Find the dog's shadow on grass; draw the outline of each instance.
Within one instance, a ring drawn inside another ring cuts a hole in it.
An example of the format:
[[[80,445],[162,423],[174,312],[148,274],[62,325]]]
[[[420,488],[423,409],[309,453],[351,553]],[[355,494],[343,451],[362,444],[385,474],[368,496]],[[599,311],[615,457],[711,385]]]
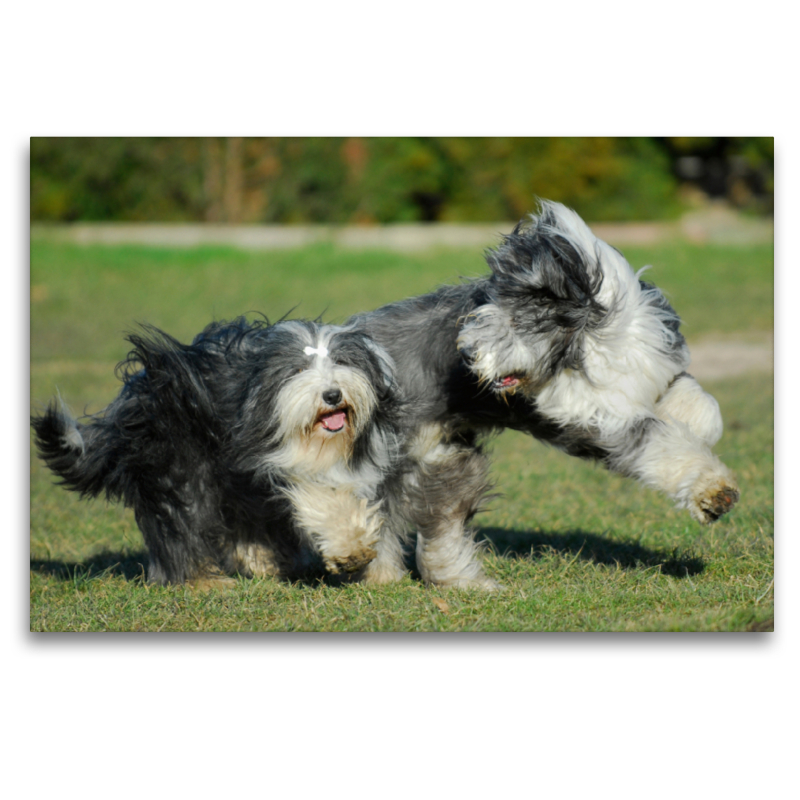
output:
[[[478,529],[477,539],[485,541],[491,550],[500,557],[509,559],[538,558],[550,551],[600,564],[618,566],[624,569],[659,568],[662,574],[683,578],[701,573],[705,567],[704,561],[693,553],[650,549],[633,540],[618,540],[580,530],[557,532],[529,531],[487,527]],[[125,580],[144,582],[148,560],[147,552],[143,550],[135,552],[102,551],[80,562],[39,559],[30,559],[30,570],[65,581],[83,581],[105,577],[119,577]],[[407,565],[413,576],[419,577],[412,554],[408,553]],[[318,583],[318,579],[300,583]]]
[[[120,577],[128,581],[145,581],[148,556],[146,551],[134,552],[102,551],[80,562],[40,559],[30,559],[30,570],[65,581],[82,581],[104,577]]]
[[[693,553],[650,549],[633,540],[620,540],[580,530],[572,530],[561,532],[527,531],[489,527],[479,529],[477,539],[484,540],[492,551],[502,558],[516,559],[523,558],[537,559],[549,551],[595,563],[620,567],[624,569],[659,568],[662,574],[683,578],[701,573],[705,567],[705,562]]]

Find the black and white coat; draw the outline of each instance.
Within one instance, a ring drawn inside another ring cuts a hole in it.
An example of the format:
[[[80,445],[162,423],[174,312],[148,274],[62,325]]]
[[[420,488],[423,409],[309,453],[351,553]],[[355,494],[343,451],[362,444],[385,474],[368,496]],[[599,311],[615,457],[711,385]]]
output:
[[[124,388],[103,413],[77,421],[57,402],[32,420],[40,455],[66,487],[90,498],[103,494],[132,508],[149,552],[148,579],[162,584],[234,576],[274,575],[290,579],[309,578],[326,572],[357,575],[376,555],[384,516],[384,485],[400,458],[403,411],[390,355],[359,331],[305,321],[249,322],[242,318],[229,323],[213,323],[186,346],[154,328],[128,337],[135,347],[121,367]]]
[[[595,237],[578,215],[559,204],[543,202],[539,213],[522,222],[488,257],[491,275],[382,307],[349,321],[390,353],[411,411],[406,434],[409,461],[393,485],[393,513],[385,536],[401,539],[409,527],[417,530],[416,563],[424,580],[441,585],[492,586],[482,570],[474,537],[467,527],[489,488],[482,438],[503,428],[518,429],[578,457],[596,459],[610,469],[664,492],[701,523],[715,520],[739,499],[735,479],[710,449],[722,435],[722,422],[717,404],[686,371],[690,360],[678,317],[658,288],[639,279],[621,253]],[[379,580],[402,574],[402,562],[379,558],[367,568],[367,577]]]

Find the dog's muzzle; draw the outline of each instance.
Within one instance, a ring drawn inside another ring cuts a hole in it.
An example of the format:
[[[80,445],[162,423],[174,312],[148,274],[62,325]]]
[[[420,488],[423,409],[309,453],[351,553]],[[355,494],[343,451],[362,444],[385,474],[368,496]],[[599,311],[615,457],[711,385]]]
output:
[[[325,430],[333,433],[337,433],[343,430],[346,426],[348,422],[348,408],[346,404],[342,404],[342,391],[338,388],[332,388],[322,392],[322,399],[325,404],[333,408],[333,410],[321,413],[317,420]]]

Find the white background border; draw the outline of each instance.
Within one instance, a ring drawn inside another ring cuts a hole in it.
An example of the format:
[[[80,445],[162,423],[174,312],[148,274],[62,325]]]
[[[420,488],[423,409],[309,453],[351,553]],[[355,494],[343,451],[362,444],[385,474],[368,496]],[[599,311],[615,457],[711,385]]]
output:
[[[13,440],[2,485],[12,520],[5,533],[10,553],[3,593],[5,784],[25,796],[79,792],[89,796],[244,793],[340,796],[657,797],[783,797],[796,751],[797,682],[796,549],[781,490],[797,478],[787,455],[796,443],[795,405],[796,335],[788,325],[798,287],[791,221],[797,217],[796,27],[785,4],[637,3],[571,3],[545,8],[530,3],[446,4],[412,1],[401,5],[305,2],[292,11],[267,4],[144,2],[119,6],[97,2],[15,4],[4,11],[2,194],[8,313],[4,317],[11,380],[6,382],[7,436]],[[28,144],[30,135],[721,135],[776,136],[777,574],[777,633],[758,635],[377,635],[233,636],[35,635],[28,632],[27,559],[28,483]]]

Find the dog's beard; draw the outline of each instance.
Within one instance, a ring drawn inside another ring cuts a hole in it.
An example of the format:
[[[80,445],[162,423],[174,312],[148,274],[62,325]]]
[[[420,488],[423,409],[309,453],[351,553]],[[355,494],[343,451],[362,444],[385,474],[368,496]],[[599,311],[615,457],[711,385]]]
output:
[[[371,422],[377,403],[377,395],[364,374],[346,367],[336,366],[324,373],[313,369],[301,372],[284,386],[277,396],[274,412],[278,424],[274,439],[278,446],[269,458],[270,465],[290,473],[321,473],[330,471],[339,463],[348,464],[353,456],[355,442]],[[322,401],[322,393],[334,383],[342,393],[341,401],[333,408]]]
[[[553,260],[544,270],[534,261],[527,270],[524,259],[531,247],[512,238],[497,254],[498,263],[513,265],[513,269],[497,268],[492,280],[497,286],[493,302],[480,306],[465,320],[457,344],[481,383],[502,397],[519,392],[534,401],[542,414],[559,423],[595,427],[611,433],[638,417],[648,415],[673,378],[688,366],[688,351],[678,329],[678,319],[658,289],[642,282],[621,254],[594,236],[580,219],[565,209],[553,209],[552,214],[560,229],[546,228],[542,236],[570,242],[563,251],[575,259],[563,275],[582,276],[592,295],[576,293],[574,298],[564,288],[569,281],[559,280],[561,263]]]
[[[516,333],[511,316],[497,304],[488,304],[478,308],[465,322],[457,342],[458,347],[469,363],[471,369],[482,385],[499,394],[511,394],[523,388],[527,394],[532,394],[551,377],[551,340],[547,335],[529,336],[524,339]]]

